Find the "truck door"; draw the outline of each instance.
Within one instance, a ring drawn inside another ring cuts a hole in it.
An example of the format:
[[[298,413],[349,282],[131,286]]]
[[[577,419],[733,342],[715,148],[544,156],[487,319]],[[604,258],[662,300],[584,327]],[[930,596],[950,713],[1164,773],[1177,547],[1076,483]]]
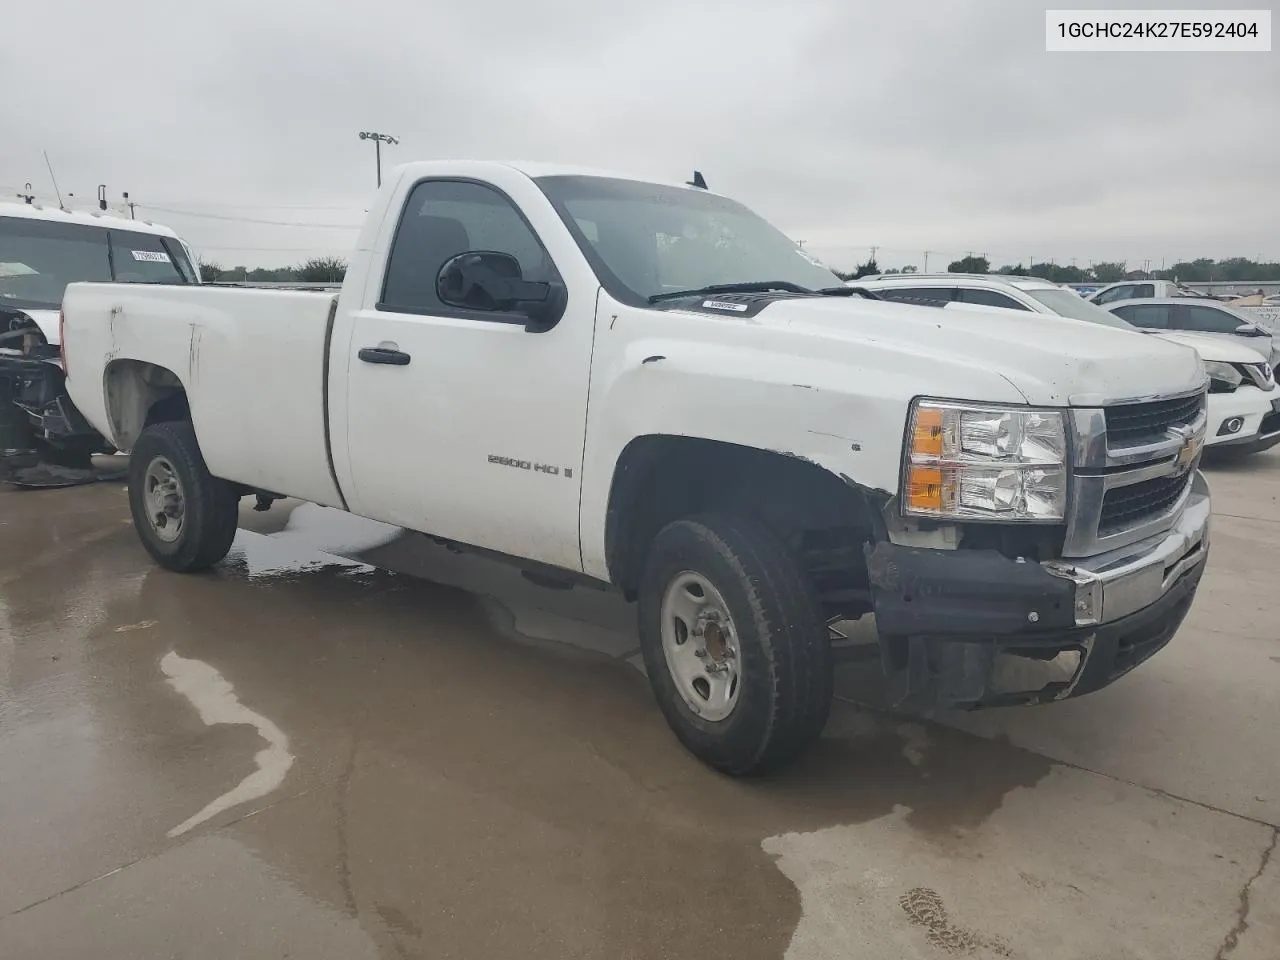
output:
[[[368,279],[381,287],[354,316],[347,346],[346,450],[344,488],[351,511],[419,531],[571,569],[582,569],[578,530],[579,496],[597,285],[570,281],[567,307],[558,324],[548,332],[526,332],[523,317],[514,313],[455,308],[440,302],[435,280],[443,263],[468,251],[494,251],[517,258],[525,281],[560,281],[562,275],[544,243],[513,201],[496,187],[473,181],[430,179],[417,183],[410,192],[394,236],[384,276]]]

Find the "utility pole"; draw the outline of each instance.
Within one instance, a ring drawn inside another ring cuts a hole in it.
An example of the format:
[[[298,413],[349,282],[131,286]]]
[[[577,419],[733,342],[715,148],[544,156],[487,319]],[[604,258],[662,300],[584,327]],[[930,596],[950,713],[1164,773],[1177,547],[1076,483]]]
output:
[[[800,249],[803,249],[804,243],[807,241],[803,240],[799,240],[795,241],[797,245]]]
[[[136,219],[135,209],[136,203],[130,200],[128,191],[122,193],[124,204],[129,207],[130,215],[130,219]]]
[[[381,187],[381,145],[385,143],[391,145],[400,143],[398,138],[384,133],[365,131],[361,131],[358,139],[374,141],[375,147],[375,157],[378,187]]]
[[[933,251],[924,250],[923,253],[923,268],[922,272],[927,274],[928,270],[928,259],[930,255]]]

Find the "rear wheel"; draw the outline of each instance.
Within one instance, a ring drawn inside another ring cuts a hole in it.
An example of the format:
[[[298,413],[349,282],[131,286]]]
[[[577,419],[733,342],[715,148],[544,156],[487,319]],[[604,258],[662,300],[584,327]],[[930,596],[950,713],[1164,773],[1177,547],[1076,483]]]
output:
[[[659,532],[650,549],[639,596],[641,647],[651,685],[669,725],[687,749],[714,768],[735,775],[762,773],[794,759],[820,734],[829,713],[832,689],[832,657],[821,605],[800,564],[784,542],[763,525],[750,520],[724,516],[704,516],[676,521]]]
[[[193,572],[206,569],[224,558],[236,536],[239,497],[232,484],[212,476],[205,465],[191,422],[162,422],[145,428],[134,447],[130,460],[129,485],[130,503],[134,524],[145,548],[160,565],[177,572]]]

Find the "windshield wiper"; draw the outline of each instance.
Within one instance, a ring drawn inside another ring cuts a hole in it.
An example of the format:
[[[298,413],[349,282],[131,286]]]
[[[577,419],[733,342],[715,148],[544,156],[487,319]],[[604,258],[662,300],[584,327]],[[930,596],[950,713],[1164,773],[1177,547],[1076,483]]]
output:
[[[776,281],[758,281],[709,285],[704,287],[686,290],[666,292],[652,295],[647,298],[650,304],[667,300],[723,293],[760,293],[778,290],[801,294],[812,294],[816,292],[792,282],[774,280]]]
[[[816,291],[819,295],[837,297],[860,296],[864,298],[878,300],[884,299],[868,289],[858,286],[854,286],[842,285],[842,286],[823,288]]]

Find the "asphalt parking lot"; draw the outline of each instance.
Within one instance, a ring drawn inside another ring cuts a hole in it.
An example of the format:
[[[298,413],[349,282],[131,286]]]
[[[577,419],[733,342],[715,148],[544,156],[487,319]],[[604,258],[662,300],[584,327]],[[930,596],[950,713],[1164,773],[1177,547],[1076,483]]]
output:
[[[154,568],[135,539],[122,484],[33,493],[0,490],[0,958],[557,958],[973,958],[1278,960],[1280,952],[1280,450],[1208,472],[1216,509],[1208,573],[1188,621],[1168,649],[1106,691],[1068,703],[917,722],[862,705],[865,668],[843,666],[835,712],[820,746],[789,772],[761,783],[726,780],[687,757],[664,726],[636,664],[631,609],[604,593],[543,591],[508,569],[312,505],[249,513],[231,558],[211,574],[186,578]]]

